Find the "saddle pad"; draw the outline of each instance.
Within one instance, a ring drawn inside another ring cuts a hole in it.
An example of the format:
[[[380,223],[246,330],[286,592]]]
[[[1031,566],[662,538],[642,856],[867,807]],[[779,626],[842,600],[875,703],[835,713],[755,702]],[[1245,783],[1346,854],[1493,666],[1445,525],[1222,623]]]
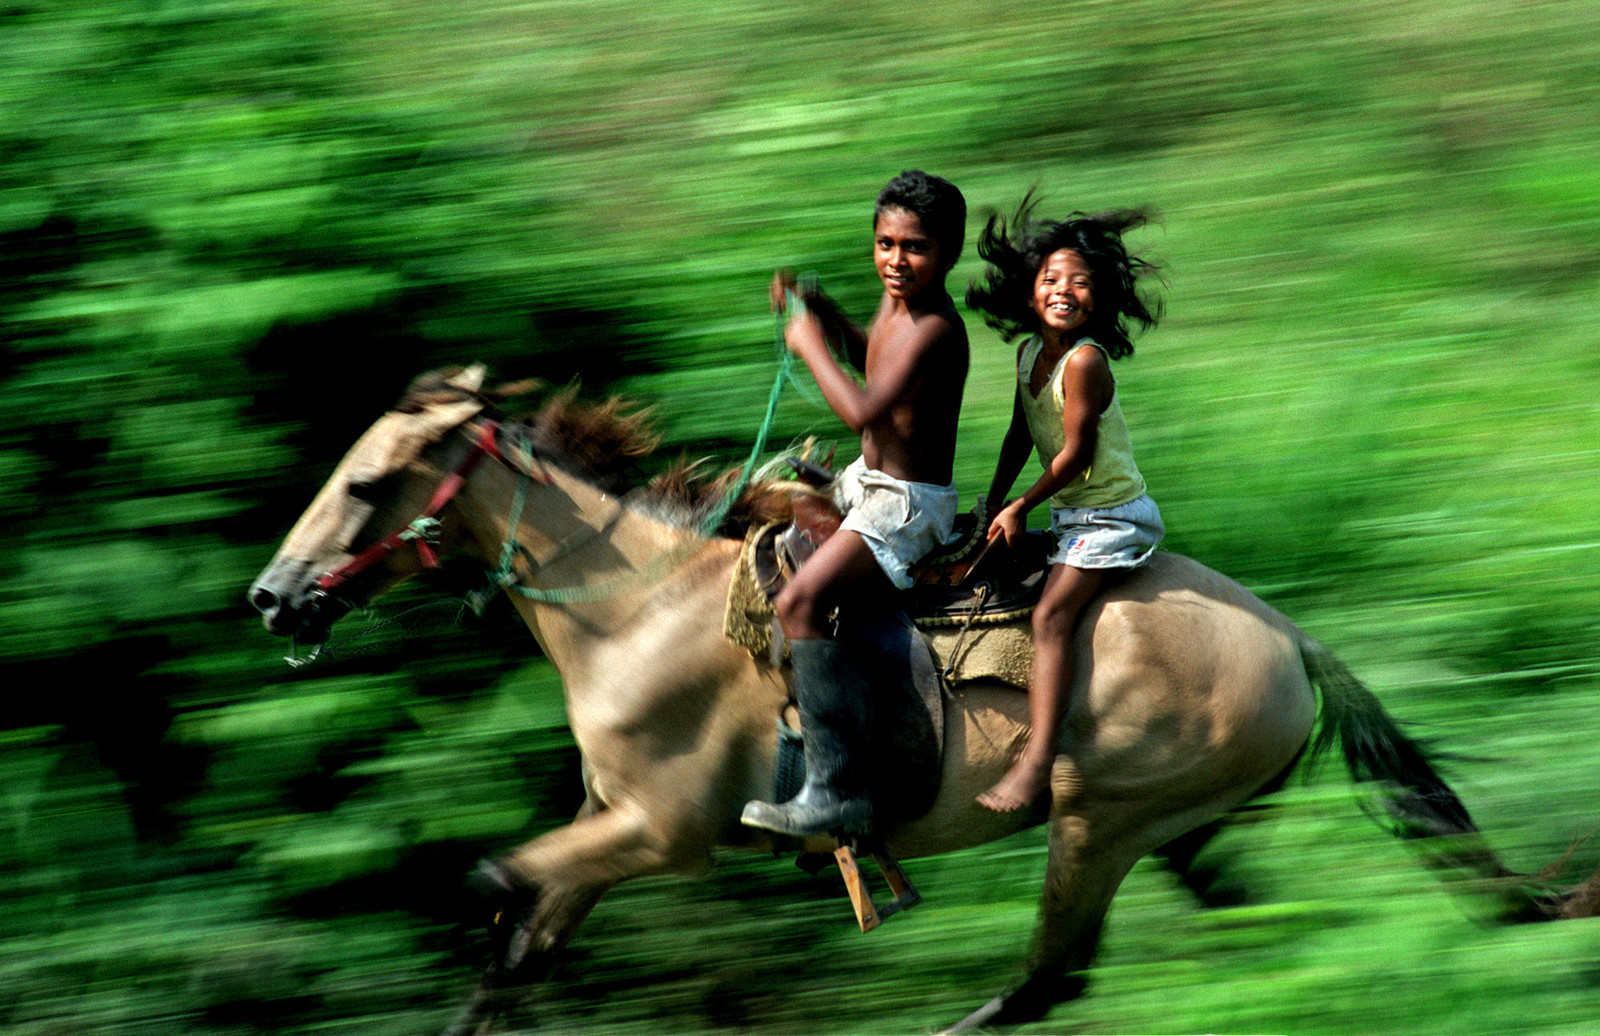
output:
[[[974,625],[964,633],[960,627],[947,625],[922,631],[948,686],[954,686],[978,680],[990,680],[1005,683],[1025,693],[1029,690],[1032,674],[1033,648],[1030,623],[1025,615],[1004,624]]]
[[[781,582],[774,551],[775,540],[787,523],[779,522],[752,529],[747,533],[739,561],[735,565],[725,604],[723,631],[729,641],[749,652],[755,659],[776,666],[782,663],[783,658],[774,658],[773,624],[775,615],[771,600]]]
[[[989,599],[975,616],[971,605],[985,594],[983,581],[965,588],[933,588],[918,598],[919,591],[908,592],[909,603],[925,602],[910,618],[921,631],[946,682],[955,684],[984,679],[996,680],[1027,691],[1032,673],[1032,641],[1027,617],[1043,586],[1042,572],[1015,584],[1009,593],[988,591]],[[781,638],[775,658],[774,613],[769,596],[782,581],[772,551],[784,523],[775,523],[750,532],[730,583],[724,614],[724,636],[763,663],[775,666],[783,665]],[[927,602],[940,602],[930,610]]]

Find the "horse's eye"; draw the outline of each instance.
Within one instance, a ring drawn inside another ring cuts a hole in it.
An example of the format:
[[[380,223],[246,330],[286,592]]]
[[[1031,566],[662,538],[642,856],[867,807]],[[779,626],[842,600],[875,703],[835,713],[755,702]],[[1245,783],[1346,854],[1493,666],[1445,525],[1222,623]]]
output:
[[[379,486],[377,481],[351,481],[348,486],[348,494],[355,500],[368,504],[375,503],[379,494]]]

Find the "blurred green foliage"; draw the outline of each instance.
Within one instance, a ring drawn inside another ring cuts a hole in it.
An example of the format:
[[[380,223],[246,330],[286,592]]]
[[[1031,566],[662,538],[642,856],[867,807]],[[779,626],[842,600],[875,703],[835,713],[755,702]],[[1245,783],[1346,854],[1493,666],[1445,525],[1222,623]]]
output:
[[[290,672],[241,594],[343,448],[421,369],[464,360],[656,402],[669,447],[738,459],[758,426],[773,363],[764,283],[779,264],[811,269],[858,315],[876,298],[866,250],[873,193],[898,169],[919,165],[957,180],[979,218],[1040,184],[1052,212],[1154,202],[1165,224],[1138,241],[1167,263],[1168,318],[1118,371],[1143,466],[1179,549],[1245,581],[1336,647],[1407,717],[1465,756],[1455,771],[1481,822],[1517,865],[1537,868],[1594,823],[1600,676],[1600,354],[1595,351],[1600,264],[1600,45],[1589,4],[1395,0],[1336,6],[1305,2],[860,4],[788,9],[744,0],[424,3],[415,0],[17,0],[0,13],[0,291],[0,661],[9,704],[0,743],[0,1027],[19,1033],[426,1032],[440,1027],[479,963],[458,879],[475,857],[560,822],[577,804],[575,765],[555,679],[506,608],[476,618],[456,602],[477,573],[456,568],[351,619],[333,660]],[[1600,1006],[1592,925],[1511,931],[1476,929],[1328,780],[1284,793],[1271,819],[1227,832],[1218,856],[1248,902],[1202,911],[1153,865],[1141,865],[1119,900],[1090,996],[1036,1027],[1123,1031],[1582,1031]],[[732,859],[706,882],[648,881],[616,891],[579,936],[540,1019],[565,1031],[916,1031],[956,1016],[1010,978],[1025,945],[1044,861],[1036,834],[912,867],[929,903],[862,943],[834,888],[773,861]],[[973,319],[974,358],[957,477],[968,496],[984,488],[1009,408],[1009,349]],[[775,438],[842,431],[802,395],[789,395]],[[979,270],[970,246],[952,284]]]

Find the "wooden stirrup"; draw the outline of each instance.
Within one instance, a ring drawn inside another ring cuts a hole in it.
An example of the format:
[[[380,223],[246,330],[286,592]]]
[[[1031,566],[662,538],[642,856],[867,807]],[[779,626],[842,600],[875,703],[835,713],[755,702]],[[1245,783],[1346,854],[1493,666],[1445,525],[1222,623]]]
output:
[[[881,844],[874,844],[867,849],[894,895],[892,900],[880,908],[874,902],[856,859],[856,846],[848,842],[840,842],[834,852],[861,930],[864,934],[880,925],[885,919],[920,902],[922,897],[911,884],[900,866]]]

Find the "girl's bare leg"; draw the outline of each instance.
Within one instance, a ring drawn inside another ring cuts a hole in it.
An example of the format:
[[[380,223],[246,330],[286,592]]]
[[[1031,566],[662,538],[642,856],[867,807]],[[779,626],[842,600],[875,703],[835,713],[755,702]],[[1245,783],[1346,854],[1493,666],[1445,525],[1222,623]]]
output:
[[[1072,634],[1082,607],[1100,587],[1104,570],[1080,569],[1057,563],[1052,567],[1040,600],[1033,612],[1034,665],[1033,684],[1029,692],[1030,732],[1023,752],[1002,779],[976,798],[980,805],[997,812],[1008,812],[1026,808],[1046,789],[1057,750],[1056,739],[1072,680]]]

